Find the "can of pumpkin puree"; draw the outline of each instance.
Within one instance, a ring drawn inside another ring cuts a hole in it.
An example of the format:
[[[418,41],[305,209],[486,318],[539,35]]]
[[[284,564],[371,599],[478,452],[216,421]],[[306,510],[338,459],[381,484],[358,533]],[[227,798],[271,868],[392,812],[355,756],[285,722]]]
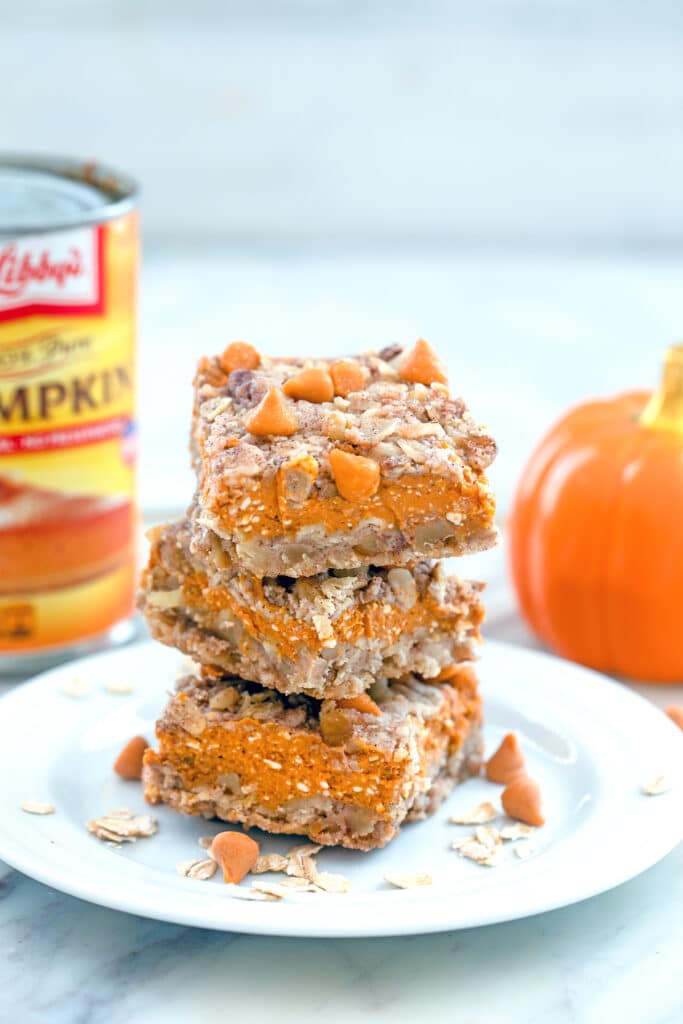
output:
[[[18,674],[131,637],[136,564],[135,457],[135,314],[138,243],[135,184],[126,177],[90,161],[0,155],[0,672]]]

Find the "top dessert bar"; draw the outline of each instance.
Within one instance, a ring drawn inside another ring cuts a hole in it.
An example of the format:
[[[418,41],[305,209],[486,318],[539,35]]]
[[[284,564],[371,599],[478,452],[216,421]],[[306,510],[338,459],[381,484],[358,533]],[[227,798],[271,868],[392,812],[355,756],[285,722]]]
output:
[[[449,396],[444,369],[427,343],[420,339],[408,353],[398,346],[343,359],[270,359],[240,341],[229,346],[221,356],[201,361],[196,378],[193,429],[193,456],[198,475],[202,524],[217,533],[231,558],[255,576],[300,576],[366,565],[405,565],[419,558],[458,555],[489,547],[495,542],[494,499],[484,472],[497,452],[493,439],[474,422],[461,399]]]

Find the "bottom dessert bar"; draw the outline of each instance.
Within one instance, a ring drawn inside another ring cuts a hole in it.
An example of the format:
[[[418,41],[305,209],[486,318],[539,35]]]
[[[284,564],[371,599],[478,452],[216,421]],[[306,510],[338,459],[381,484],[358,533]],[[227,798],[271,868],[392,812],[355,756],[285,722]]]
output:
[[[219,818],[276,833],[306,835],[316,843],[368,850],[384,845],[396,836],[403,821],[419,820],[434,812],[456,784],[479,772],[482,758],[481,702],[472,666],[458,665],[448,680],[429,684],[411,675],[395,681],[376,681],[367,695],[338,701],[320,701],[297,695],[286,696],[239,679],[182,679],[157,725],[158,751],[147,750],[143,775],[145,795],[149,803],[165,803],[184,814]]]

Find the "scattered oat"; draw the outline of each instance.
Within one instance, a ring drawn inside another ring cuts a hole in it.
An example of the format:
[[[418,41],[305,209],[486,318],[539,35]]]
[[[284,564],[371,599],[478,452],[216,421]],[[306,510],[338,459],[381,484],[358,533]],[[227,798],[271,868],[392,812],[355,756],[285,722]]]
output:
[[[307,879],[294,876],[289,877],[284,877],[279,883],[282,887],[294,889],[305,892],[314,892],[318,891],[315,885],[307,880]]]
[[[308,880],[314,882],[317,874],[317,870],[315,862],[313,858],[323,848],[319,845],[304,844],[293,848],[286,854],[288,863],[285,869],[286,874],[307,879]]]
[[[351,882],[342,875],[323,872],[317,873],[312,881],[319,890],[330,893],[346,893],[351,890]]]
[[[475,830],[475,840],[488,849],[492,851],[498,849],[502,844],[502,840],[498,829],[491,826],[478,826]]]
[[[653,778],[643,785],[642,790],[645,795],[660,795],[672,789],[673,783],[670,779],[663,775],[658,775]]]
[[[148,815],[135,815],[133,811],[124,808],[109,812],[101,817],[91,820],[86,823],[89,832],[102,840],[119,844],[125,841],[134,842],[137,838],[148,837],[156,833],[158,825],[155,819]]]
[[[499,861],[498,854],[474,838],[458,846],[458,852],[464,857],[472,860],[481,865],[492,867],[497,865]]]
[[[135,688],[132,684],[124,681],[115,681],[106,684],[103,688],[108,693],[116,695],[125,695],[133,693]]]
[[[515,854],[520,859],[526,859],[534,855],[536,851],[531,844],[527,843],[518,842],[511,847]]]
[[[493,820],[499,813],[493,805],[489,802],[484,802],[467,812],[450,816],[449,820],[452,824],[465,825],[475,825],[484,824]]]
[[[198,838],[198,843],[201,848],[205,849],[209,849],[213,840],[213,836],[202,836]]]
[[[217,869],[217,863],[209,858],[207,859],[198,859],[181,862],[176,865],[176,869],[179,875],[200,880],[207,880],[214,876]]]
[[[391,885],[401,889],[428,886],[432,885],[432,876],[427,873],[418,873],[414,874],[400,873],[389,873],[384,875],[384,880]]]
[[[21,805],[21,810],[27,813],[37,815],[48,815],[54,813],[55,809],[53,805],[47,803],[28,800],[30,801],[24,801]]]
[[[512,841],[527,838],[533,834],[536,830],[534,826],[530,826],[522,823],[517,822],[511,825],[505,826],[500,830],[500,838],[505,841],[511,840]]]
[[[260,874],[266,872],[285,872],[290,862],[288,858],[277,853],[273,853],[258,857],[254,867],[250,870],[254,874]]]
[[[63,694],[71,698],[80,699],[84,698],[90,694],[91,690],[90,686],[83,680],[79,677],[74,676],[69,681],[62,689]]]
[[[244,900],[265,901],[276,901],[282,897],[261,891],[255,888],[247,889],[233,883],[227,883],[222,887],[222,891],[227,892],[227,894],[236,898]]]
[[[250,892],[262,894],[278,901],[288,895],[288,890],[278,883],[270,883],[262,881],[252,883]]]

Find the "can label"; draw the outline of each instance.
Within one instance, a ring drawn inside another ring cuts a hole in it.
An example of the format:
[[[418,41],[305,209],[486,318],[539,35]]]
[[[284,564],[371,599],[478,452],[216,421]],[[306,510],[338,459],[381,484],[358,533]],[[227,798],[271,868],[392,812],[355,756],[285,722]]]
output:
[[[136,454],[134,316],[137,263],[137,218],[133,213],[112,222],[42,235],[28,235],[0,243],[0,652],[31,652],[60,647],[97,635],[131,614],[135,576],[135,458]]]

